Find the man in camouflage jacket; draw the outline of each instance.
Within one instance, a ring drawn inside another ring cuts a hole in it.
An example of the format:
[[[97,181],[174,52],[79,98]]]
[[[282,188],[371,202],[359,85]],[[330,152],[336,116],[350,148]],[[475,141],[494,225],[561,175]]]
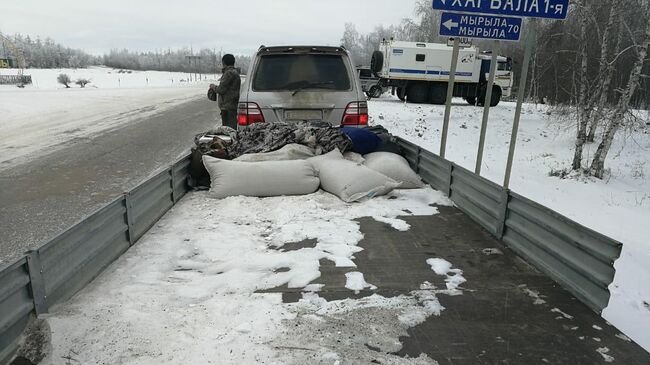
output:
[[[219,100],[218,104],[221,111],[222,125],[237,129],[237,110],[239,98],[241,82],[239,71],[234,67],[235,63],[235,57],[231,54],[227,54],[222,57],[222,62],[224,66],[222,70],[222,76],[219,84],[216,88],[216,92]]]

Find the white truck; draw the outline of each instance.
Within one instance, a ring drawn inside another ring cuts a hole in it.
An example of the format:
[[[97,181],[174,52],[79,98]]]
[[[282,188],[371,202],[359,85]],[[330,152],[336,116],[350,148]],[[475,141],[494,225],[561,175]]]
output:
[[[445,44],[396,41],[392,40],[383,40],[380,45],[379,50],[373,53],[371,64],[372,71],[381,79],[380,84],[384,87],[391,87],[400,99],[415,103],[423,103],[444,104],[446,99],[453,48]],[[460,48],[453,94],[454,97],[462,97],[469,103],[473,105],[484,105],[491,60],[491,52],[482,52],[476,47]],[[512,62],[510,58],[499,56],[490,106],[496,106],[503,97],[510,97],[513,83]]]

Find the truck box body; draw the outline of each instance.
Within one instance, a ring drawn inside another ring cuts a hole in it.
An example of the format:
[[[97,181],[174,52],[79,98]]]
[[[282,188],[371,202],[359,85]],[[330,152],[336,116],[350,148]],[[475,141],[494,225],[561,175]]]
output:
[[[453,48],[445,44],[393,41],[385,41],[381,43],[379,51],[373,57],[376,66],[374,70],[382,80],[382,85],[395,88],[399,97],[404,100],[408,99],[412,102],[423,103],[443,104],[446,99],[446,91],[450,76]],[[470,104],[482,104],[484,100],[491,60],[491,54],[482,52],[476,47],[460,48],[453,96],[465,98]],[[511,95],[513,80],[511,68],[511,62],[507,57],[498,56],[498,65],[494,82],[492,104],[497,105],[502,96],[507,98]]]
[[[451,49],[445,45],[407,42],[396,42],[386,44],[385,49],[381,49],[385,53],[384,66],[381,74],[383,78],[427,81],[449,81],[449,68],[452,58]],[[478,83],[481,70],[481,63],[478,58],[478,48],[472,47],[460,49],[459,58],[456,74],[456,82]]]

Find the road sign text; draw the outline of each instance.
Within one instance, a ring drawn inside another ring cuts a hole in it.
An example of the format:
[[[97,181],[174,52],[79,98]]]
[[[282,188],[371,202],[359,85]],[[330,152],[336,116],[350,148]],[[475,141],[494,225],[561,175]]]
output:
[[[522,18],[515,18],[470,14],[463,14],[443,12],[441,17],[440,36],[455,36],[471,38],[476,38],[517,41],[520,37],[522,22]]]
[[[533,17],[559,19],[565,19],[567,15],[569,4],[569,0],[433,0],[433,9],[453,11],[491,14],[527,17]]]

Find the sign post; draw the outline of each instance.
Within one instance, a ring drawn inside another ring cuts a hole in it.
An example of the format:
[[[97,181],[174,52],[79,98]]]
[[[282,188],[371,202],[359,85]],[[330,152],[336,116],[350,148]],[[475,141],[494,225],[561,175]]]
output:
[[[499,48],[497,43],[492,51],[488,82],[485,94],[483,116],[480,135],[479,145],[476,164],[475,173],[480,176],[482,166],[483,154],[490,109],[492,97],[494,82],[498,61],[497,56]]]
[[[509,187],[516,145],[520,120],[522,105],[525,94],[525,90],[529,66],[532,53],[533,44],[536,42],[536,24],[533,22],[527,38],[522,72],[518,91],[517,102],[511,137],[504,181],[503,186],[507,190]]]
[[[447,92],[445,114],[444,113],[443,129],[441,138],[440,157],[445,158],[446,152],[446,147],[451,109],[455,79],[455,77],[459,55],[459,50],[460,38],[456,37],[454,41],[451,64],[450,67],[450,73]]]

